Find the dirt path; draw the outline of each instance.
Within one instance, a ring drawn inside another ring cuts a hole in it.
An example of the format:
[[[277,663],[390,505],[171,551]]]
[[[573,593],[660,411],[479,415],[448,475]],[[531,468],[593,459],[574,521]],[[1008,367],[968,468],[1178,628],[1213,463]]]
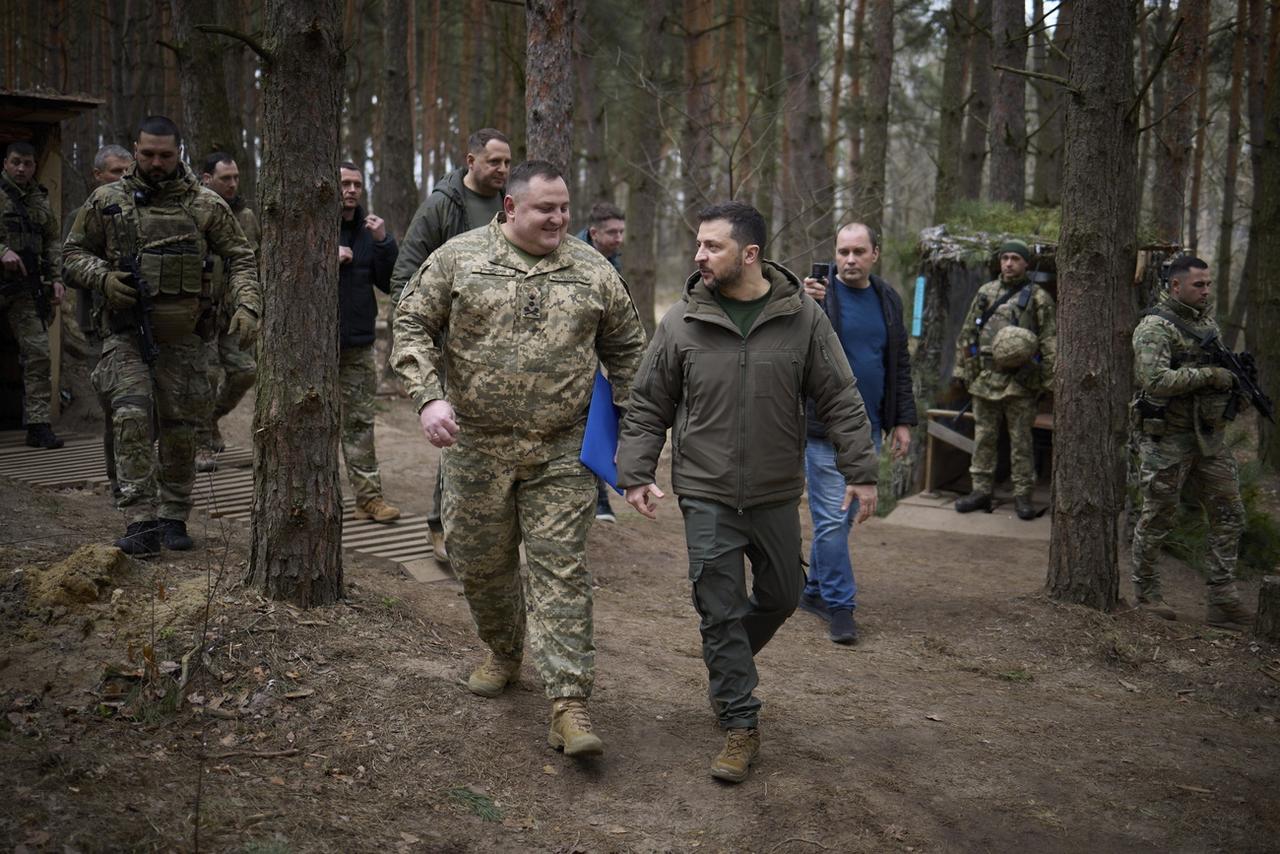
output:
[[[924,533],[873,521],[854,533],[863,642],[851,649],[829,644],[817,619],[798,612],[760,656],[763,754],[747,784],[723,787],[705,773],[721,739],[708,708],[678,509],[669,499],[657,524],[628,511],[592,530],[589,556],[595,571],[598,680],[591,710],[608,752],[592,765],[568,761],[545,745],[547,703],[530,665],[516,689],[492,702],[472,696],[459,683],[481,655],[457,584],[411,582],[393,564],[370,558],[348,561],[349,601],[303,614],[227,583],[212,597],[208,666],[186,692],[215,716],[168,710],[152,691],[174,685],[173,675],[147,680],[141,648],[154,636],[156,662],[178,662],[194,642],[207,580],[223,566],[229,583],[242,573],[247,532],[202,530],[205,551],[121,569],[90,605],[46,607],[28,595],[23,581],[84,543],[107,541],[119,525],[103,496],[80,491],[48,493],[5,482],[2,492],[4,582],[0,589],[0,753],[10,793],[0,810],[0,841],[16,850],[191,850],[197,790],[201,849],[225,851],[1115,851],[1270,851],[1280,836],[1280,651],[1201,626],[1202,589],[1186,568],[1170,564],[1172,602],[1189,620],[1170,624],[1131,612],[1110,616],[1052,604],[1040,596],[1046,547],[1037,543]],[[408,406],[388,400],[377,433],[388,497],[410,510],[427,511],[435,452],[420,441]],[[231,435],[247,438],[243,413]]]

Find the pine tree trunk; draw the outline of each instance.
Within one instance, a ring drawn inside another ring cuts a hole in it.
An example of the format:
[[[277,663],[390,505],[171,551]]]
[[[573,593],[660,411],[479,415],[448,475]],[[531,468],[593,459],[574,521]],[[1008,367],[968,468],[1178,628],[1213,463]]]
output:
[[[1046,590],[1054,598],[1109,611],[1118,604],[1118,566],[1119,514],[1123,505],[1126,414],[1132,357],[1128,341],[1134,319],[1131,292],[1136,252],[1136,119],[1129,115],[1133,89],[1134,6],[1112,0],[1076,0],[1072,10],[1071,84],[1078,92],[1068,102],[1065,136],[1062,229],[1058,255],[1059,279],[1072,285],[1059,289],[1053,475],[1054,516]]]
[[[1031,199],[1033,205],[1045,207],[1057,206],[1061,202],[1062,134],[1066,106],[1064,89],[1048,81],[1032,81],[1032,87],[1036,97],[1038,127],[1034,137],[1035,158]],[[1059,4],[1052,39],[1046,30],[1037,34],[1035,70],[1065,78],[1069,70],[1059,51],[1065,52],[1069,33],[1070,0]],[[1043,6],[1041,0],[1037,0],[1037,6]],[[1046,26],[1042,21],[1037,27]]]
[[[935,223],[945,221],[957,197],[960,178],[966,68],[965,63],[966,43],[965,32],[967,27],[962,18],[969,6],[968,0],[952,0],[946,19],[940,111],[938,136],[934,215]]]
[[[862,179],[861,172],[863,114],[864,56],[866,7],[868,0],[855,0],[854,27],[853,40],[847,60],[850,80],[850,92],[846,114],[846,133],[849,145],[850,182],[853,189],[852,205],[856,207]]]
[[[304,607],[332,603],[342,595],[342,506],[338,459],[339,405],[337,391],[338,170],[340,117],[345,56],[339,27],[342,19],[340,0],[316,0],[304,5],[285,0],[266,0],[263,41],[272,58],[263,65],[263,166],[261,178],[261,210],[264,229],[264,315],[261,331],[255,420],[255,495],[250,566],[246,581],[272,599],[283,599]]]
[[[1182,246],[1185,235],[1185,215],[1187,182],[1193,142],[1194,95],[1205,53],[1209,5],[1201,0],[1182,0],[1178,8],[1183,23],[1178,36],[1179,47],[1170,55],[1163,70],[1166,77],[1164,110],[1157,115],[1153,143],[1156,152],[1153,188],[1153,208],[1157,241]]]
[[[221,11],[225,8],[221,3],[208,4],[194,0],[170,0],[183,110],[182,126],[188,157],[197,170],[207,155],[215,151],[224,151],[238,161],[243,160],[242,123],[238,111],[233,109],[227,94],[225,56],[228,52],[224,37],[206,34],[195,29],[196,24],[229,25]]]
[[[833,180],[826,161],[818,76],[820,65],[812,60],[821,53],[818,38],[818,0],[796,0],[779,6],[779,29],[782,42],[784,74],[787,81],[783,111],[787,117],[783,129],[787,142],[787,155],[784,159],[783,216],[782,231],[781,250],[774,248],[772,256],[794,270],[807,274],[812,259],[825,259],[830,255],[829,244],[833,236],[832,213],[834,198]]]
[[[961,192],[963,198],[973,200],[980,198],[983,182],[983,170],[987,155],[988,122],[990,117],[993,80],[991,65],[992,40],[990,34],[992,19],[992,0],[976,0],[973,19],[976,27],[971,31],[970,52],[970,95],[968,99],[962,159]]]
[[[714,187],[710,186],[712,137],[715,122],[711,98],[717,73],[711,35],[714,12],[714,0],[685,0],[683,7],[684,45],[684,118],[680,142],[681,183],[684,201],[682,216],[691,231],[696,231],[696,214],[698,210],[717,200]]]
[[[1259,168],[1255,174],[1254,191],[1257,199],[1250,240],[1256,251],[1256,270],[1271,272],[1253,280],[1248,296],[1250,347],[1257,361],[1258,375],[1263,388],[1273,400],[1280,400],[1280,343],[1271,333],[1280,327],[1280,285],[1273,271],[1280,270],[1280,78],[1273,67],[1267,84],[1262,144],[1258,153]],[[1259,460],[1273,473],[1280,472],[1280,437],[1274,424],[1259,417]]]
[[[877,229],[883,227],[886,175],[888,153],[889,99],[892,73],[894,34],[894,0],[868,0],[869,6],[868,36],[864,51],[868,58],[868,76],[864,115],[863,148],[861,163],[861,189],[852,212],[855,218]],[[784,46],[788,43],[784,33]]]
[[[527,47],[526,70],[526,132],[528,159],[544,159],[565,170],[570,162],[572,149],[573,79],[572,47],[574,26],[578,15],[578,0],[526,0]]]
[[[379,100],[382,117],[382,143],[380,147],[381,162],[378,169],[380,180],[379,213],[389,224],[396,235],[403,237],[418,203],[414,173],[414,141],[412,129],[412,107],[409,86],[408,39],[413,38],[412,30],[406,33],[405,26],[409,13],[409,0],[384,0],[384,62]]]
[[[1208,97],[1209,65],[1207,52],[1199,68],[1196,100],[1197,104],[1193,134],[1194,152],[1191,175],[1187,216],[1187,249],[1194,255],[1199,255],[1199,222],[1200,224],[1205,152],[1208,141]],[[1205,22],[1207,28],[1208,21],[1206,15]]]
[[[1238,0],[1236,22],[1232,42],[1231,78],[1229,100],[1220,230],[1215,259],[1218,265],[1216,280],[1218,284],[1217,316],[1220,327],[1225,325],[1230,315],[1231,303],[1235,296],[1235,286],[1232,280],[1233,249],[1235,242],[1235,208],[1242,121],[1241,108],[1244,79],[1244,61],[1248,0]]]
[[[1011,204],[1017,210],[1025,205],[1026,165],[1026,78],[1008,71],[997,70],[991,107],[989,140],[990,160],[988,196],[991,201]],[[993,64],[1021,70],[1026,68],[1027,32],[1023,0],[993,0],[992,10]]]
[[[1261,200],[1257,178],[1262,169],[1261,156],[1265,134],[1265,87],[1268,71],[1267,0],[1249,0],[1249,21],[1246,39],[1246,53],[1248,68],[1247,109],[1251,174],[1255,177],[1250,206],[1251,220],[1240,282],[1227,326],[1223,331],[1224,342],[1233,347],[1240,331],[1245,332],[1245,344],[1248,349],[1256,348],[1259,326],[1251,322],[1245,327],[1245,311],[1253,303],[1248,293],[1258,281],[1260,268],[1257,262],[1258,249],[1256,224],[1260,217]]]
[[[575,50],[575,60],[579,102],[577,112],[581,120],[585,178],[583,188],[573,199],[576,210],[585,218],[592,203],[600,201],[613,201],[614,191],[610,171],[610,152],[606,139],[606,109],[600,98],[600,89],[596,74],[594,51],[589,53],[584,46],[587,42],[585,29],[579,27],[579,48]]]

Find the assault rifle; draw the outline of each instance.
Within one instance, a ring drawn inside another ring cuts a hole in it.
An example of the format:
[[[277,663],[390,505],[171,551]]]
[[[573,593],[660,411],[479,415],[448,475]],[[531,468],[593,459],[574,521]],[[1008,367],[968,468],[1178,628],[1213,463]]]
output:
[[[145,363],[152,367],[159,354],[159,349],[154,336],[152,322],[153,305],[150,287],[142,273],[140,261],[138,242],[135,238],[119,244],[128,247],[131,251],[121,252],[118,262],[120,270],[129,274],[130,281],[136,293],[136,303],[133,310],[134,322],[140,353]],[[118,237],[123,233],[132,234],[132,230],[128,225],[120,226],[123,213],[121,206],[113,204],[103,208],[102,213],[111,220],[113,229]]]
[[[34,250],[26,250],[18,253],[27,272],[23,284],[33,300],[36,313],[42,324],[42,329],[47,331],[49,322],[52,318],[52,307],[49,297],[49,293],[44,284],[42,273],[43,264],[42,260]]]
[[[1227,348],[1222,342],[1216,332],[1201,340],[1200,345],[1211,357],[1215,365],[1224,368],[1232,373],[1236,380],[1237,388],[1223,414],[1224,419],[1233,420],[1238,413],[1240,398],[1247,396],[1250,402],[1269,422],[1275,423],[1273,403],[1258,384],[1257,369],[1253,355],[1247,352],[1236,353]]]

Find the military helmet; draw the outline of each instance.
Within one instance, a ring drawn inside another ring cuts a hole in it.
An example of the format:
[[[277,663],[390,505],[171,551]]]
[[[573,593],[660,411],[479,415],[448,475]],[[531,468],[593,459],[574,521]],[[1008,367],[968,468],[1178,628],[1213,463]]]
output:
[[[1024,327],[1009,325],[999,330],[992,344],[992,355],[995,368],[1002,371],[1014,371],[1026,364],[1038,350],[1038,338],[1034,332]]]

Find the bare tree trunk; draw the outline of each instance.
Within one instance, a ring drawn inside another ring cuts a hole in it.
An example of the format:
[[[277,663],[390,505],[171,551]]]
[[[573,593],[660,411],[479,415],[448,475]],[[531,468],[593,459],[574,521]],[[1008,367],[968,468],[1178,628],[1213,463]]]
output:
[[[738,140],[730,153],[728,191],[730,198],[741,198],[759,184],[752,176],[752,165],[757,159],[752,157],[753,137],[748,100],[747,36],[746,25],[746,0],[734,0],[733,48],[736,84],[735,93],[735,117],[737,121]]]
[[[1064,89],[1048,81],[1033,81],[1032,86],[1036,96],[1038,126],[1035,132],[1035,159],[1031,200],[1034,205],[1046,207],[1056,206],[1061,203],[1062,137],[1066,106]],[[1056,23],[1052,38],[1043,30],[1037,34],[1036,71],[1065,78],[1069,70],[1062,54],[1067,50],[1066,43],[1069,37],[1070,0],[1058,4]],[[1037,0],[1037,6],[1043,6],[1042,0]],[[1042,28],[1046,25],[1041,22],[1037,28]]]
[[[991,154],[988,195],[991,201],[1008,203],[1018,210],[1025,205],[1026,165],[1026,80],[1022,75],[997,69],[991,110],[989,144]],[[1023,0],[993,0],[992,11],[993,64],[1020,70],[1025,69],[1027,49],[1027,30]]]
[[[1054,516],[1046,590],[1054,598],[1109,611],[1118,604],[1118,566],[1119,514],[1123,505],[1126,414],[1132,359],[1129,337],[1135,317],[1131,293],[1136,253],[1136,118],[1130,115],[1133,87],[1134,6],[1112,0],[1076,0],[1072,10],[1071,84],[1078,92],[1068,103],[1065,137],[1062,230],[1058,258],[1060,280],[1073,285],[1059,290],[1057,359],[1055,371]]]
[[[861,186],[862,178],[861,171],[863,118],[863,84],[864,78],[863,63],[865,36],[866,7],[868,0],[855,0],[854,28],[852,48],[849,54],[848,63],[850,82],[850,93],[848,105],[846,109],[846,131],[849,142],[850,181],[853,187],[854,206]]]
[[[223,57],[228,53],[224,38],[206,34],[195,29],[196,24],[228,25],[222,12],[227,7],[218,3],[208,4],[191,0],[170,0],[174,26],[175,48],[183,107],[182,126],[189,159],[198,168],[204,157],[214,151],[225,151],[238,161],[243,159],[242,125],[238,111],[232,108],[226,85],[227,74]]]
[[[827,247],[833,236],[832,222],[834,197],[833,179],[826,160],[818,75],[820,69],[818,33],[819,0],[794,0],[779,5],[779,27],[783,49],[784,74],[787,81],[783,110],[786,117],[783,130],[787,141],[787,154],[784,158],[783,207],[783,236],[781,248],[786,266],[806,273],[817,251],[824,260],[829,254]],[[776,247],[772,257],[779,257]]]
[[[1274,400],[1280,400],[1280,342],[1270,333],[1280,327],[1280,285],[1274,272],[1280,268],[1280,80],[1273,57],[1267,83],[1262,144],[1258,153],[1259,167],[1255,173],[1254,193],[1257,200],[1250,230],[1250,242],[1256,254],[1256,271],[1270,271],[1254,279],[1248,294],[1249,346],[1257,361],[1258,374],[1264,390]],[[1272,473],[1280,472],[1280,437],[1274,424],[1259,417],[1259,459]],[[1273,20],[1280,11],[1273,8]]]
[[[755,206],[764,216],[771,229],[778,231],[777,210],[780,159],[777,147],[782,136],[779,126],[785,88],[783,77],[781,34],[775,20],[761,27],[752,41],[752,62],[756,69],[757,88],[760,102],[755,114],[752,135],[755,142],[752,159],[758,164],[755,183]]]
[[[1143,211],[1149,170],[1151,143],[1151,132],[1140,133],[1138,161],[1138,208],[1140,218]],[[1140,81],[1146,81],[1150,72],[1152,33],[1153,25],[1148,21],[1141,21],[1138,29],[1139,77]],[[1162,91],[1163,76],[1158,77],[1142,96],[1140,108],[1141,114],[1140,127],[1149,127],[1153,120],[1153,102],[1157,94]],[[1158,22],[1159,16],[1148,16],[1155,18]]]
[[[683,219],[691,231],[697,229],[694,224],[696,211],[715,200],[715,190],[709,183],[712,155],[712,137],[716,124],[712,108],[712,93],[717,75],[716,58],[711,39],[715,0],[685,0],[683,7],[685,76],[684,87],[685,98],[683,126],[680,141],[681,185],[683,200]]]
[[[417,206],[418,199],[414,176],[414,141],[412,131],[412,108],[409,87],[408,39],[415,37],[411,29],[406,33],[405,25],[409,15],[409,0],[384,0],[384,63],[379,101],[382,118],[382,135],[380,173],[379,213],[391,226],[394,232],[402,237]]]
[[[962,17],[968,14],[969,0],[952,0],[946,17],[942,85],[938,137],[934,216],[935,223],[945,221],[957,197],[960,179],[964,110],[964,97],[967,69],[965,63],[967,26]]]
[[[964,199],[977,200],[981,195],[984,164],[987,156],[988,122],[990,117],[993,79],[991,64],[992,40],[990,34],[992,22],[992,0],[976,0],[973,18],[975,26],[971,33],[970,52],[971,86],[968,100],[962,158],[961,193]]]
[[[1187,215],[1187,249],[1193,254],[1198,255],[1199,241],[1199,224],[1201,217],[1201,206],[1205,152],[1208,141],[1208,99],[1209,63],[1207,53],[1198,69],[1197,104],[1193,137],[1194,151],[1190,185],[1190,194]],[[1205,23],[1207,30],[1208,20],[1206,14]]]
[[[246,581],[274,599],[284,599],[304,607],[335,602],[343,593],[342,510],[338,454],[339,406],[337,391],[338,166],[345,55],[339,28],[342,19],[340,0],[316,0],[304,5],[285,0],[267,0],[263,41],[271,59],[264,63],[263,164],[261,183],[265,280],[255,419],[255,494],[250,565]]]
[[[863,125],[863,148],[861,164],[861,188],[852,211],[855,218],[878,229],[882,227],[884,217],[885,187],[888,147],[889,105],[892,71],[894,36],[894,8],[892,0],[868,0],[870,7],[869,32],[864,49],[868,57],[868,82]],[[784,34],[784,46],[789,42]]]
[[[1257,179],[1262,167],[1261,156],[1265,134],[1265,88],[1268,70],[1267,0],[1250,0],[1249,7],[1250,13],[1246,41],[1246,53],[1248,68],[1247,107],[1251,175],[1255,177],[1250,207],[1251,219],[1241,277],[1227,327],[1221,331],[1228,346],[1233,346],[1239,334],[1243,330],[1247,349],[1255,349],[1259,327],[1252,322],[1245,326],[1245,311],[1253,301],[1248,295],[1252,286],[1257,283],[1260,269],[1257,264],[1256,223],[1260,216],[1261,199]]]
[[[846,14],[847,6],[846,0],[836,0],[837,16],[834,44],[834,59],[832,69],[831,95],[829,105],[825,143],[825,150],[828,168],[834,171],[834,158],[838,142],[839,117],[841,102],[841,95],[844,71]]]
[[[1185,234],[1184,222],[1188,169],[1193,140],[1193,101],[1205,53],[1208,24],[1208,4],[1200,0],[1183,0],[1179,5],[1179,13],[1183,23],[1178,35],[1178,47],[1166,61],[1165,109],[1156,119],[1157,124],[1154,129],[1155,173],[1153,184],[1153,208],[1157,240],[1182,246]]]
[[[571,161],[573,101],[573,72],[572,53],[573,33],[578,11],[577,0],[526,0],[527,47],[526,72],[526,131],[528,158],[548,160],[562,169],[566,169]]]
[[[1230,314],[1232,301],[1235,297],[1235,286],[1232,280],[1232,266],[1235,237],[1235,215],[1237,174],[1241,139],[1241,107],[1244,79],[1244,62],[1246,31],[1248,16],[1248,0],[1238,0],[1235,30],[1232,43],[1231,80],[1228,104],[1228,118],[1220,231],[1215,258],[1218,265],[1216,280],[1218,284],[1217,317],[1221,328],[1226,326]]]
[[[585,20],[578,30],[578,47],[575,51],[575,60],[578,91],[578,106],[576,111],[581,121],[585,178],[583,189],[574,199],[574,207],[585,216],[591,203],[599,201],[613,201],[613,184],[610,173],[609,152],[606,140],[606,109],[599,96],[599,82],[596,76],[594,48],[586,48]]]

